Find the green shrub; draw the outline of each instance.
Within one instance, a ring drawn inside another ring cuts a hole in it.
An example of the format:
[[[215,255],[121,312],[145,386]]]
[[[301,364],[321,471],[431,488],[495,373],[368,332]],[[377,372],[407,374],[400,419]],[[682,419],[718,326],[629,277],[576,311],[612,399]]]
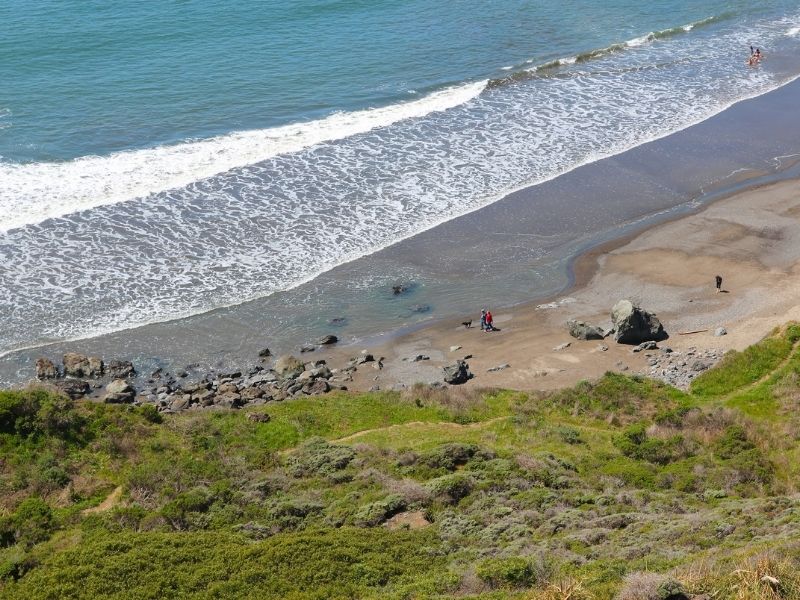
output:
[[[39,497],[31,497],[22,501],[11,516],[4,519],[0,526],[0,538],[7,544],[16,542],[28,547],[48,539],[54,528],[53,514],[49,505]]]
[[[161,413],[159,413],[155,405],[151,404],[142,404],[138,409],[139,414],[147,421],[154,424],[159,424],[163,422],[163,417]]]
[[[561,439],[565,443],[573,445],[583,443],[583,441],[578,430],[572,427],[566,426],[561,426],[556,429],[557,433]]]
[[[625,456],[657,464],[664,465],[684,457],[688,454],[683,437],[678,434],[667,439],[651,438],[646,434],[646,426],[643,422],[627,427],[622,433],[614,439],[614,443]]]
[[[741,453],[752,449],[755,447],[748,437],[743,427],[739,425],[733,425],[726,429],[715,445],[716,454],[721,458],[725,459],[729,459]]]
[[[266,600],[345,599],[388,596],[387,592],[426,578],[448,581],[443,560],[437,551],[438,542],[432,532],[342,528],[278,534],[255,543],[240,535],[223,532],[155,533],[100,533],[82,538],[75,546],[44,558],[42,564],[2,590],[2,596],[10,600],[29,600],[33,598],[71,598],[76,599],[111,598],[262,598]],[[419,597],[411,587],[405,597]],[[444,591],[433,585],[433,591]]]
[[[400,495],[392,494],[381,500],[371,503],[361,508],[354,516],[354,523],[360,527],[373,527],[380,524],[406,508],[406,502]]]
[[[481,580],[494,588],[516,588],[529,587],[536,583],[532,564],[529,559],[521,557],[511,557],[509,558],[493,558],[482,561],[476,568],[476,573]]]
[[[287,465],[290,472],[296,477],[328,476],[339,470],[346,468],[355,456],[355,452],[348,446],[334,445],[319,437],[312,437],[305,441],[292,456],[288,458]]]
[[[467,496],[472,490],[474,486],[474,481],[469,475],[462,473],[454,473],[442,476],[429,481],[425,484],[425,488],[434,495],[450,503],[454,503]]]
[[[446,443],[432,450],[421,457],[421,462],[434,469],[440,468],[452,471],[458,466],[465,464],[479,451],[479,447],[475,444],[455,443]]]

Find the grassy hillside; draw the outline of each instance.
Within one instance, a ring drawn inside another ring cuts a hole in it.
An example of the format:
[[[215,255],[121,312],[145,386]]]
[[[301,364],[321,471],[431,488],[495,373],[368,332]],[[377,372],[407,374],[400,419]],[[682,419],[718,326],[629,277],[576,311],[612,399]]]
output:
[[[732,353],[684,393],[649,380],[613,374],[549,395],[530,395],[516,392],[415,389],[405,393],[340,394],[271,404],[242,411],[194,412],[162,416],[151,408],[73,402],[41,390],[0,393],[0,598],[41,598],[487,598],[660,600],[706,594],[712,599],[800,599],[800,327],[790,326],[742,353]]]

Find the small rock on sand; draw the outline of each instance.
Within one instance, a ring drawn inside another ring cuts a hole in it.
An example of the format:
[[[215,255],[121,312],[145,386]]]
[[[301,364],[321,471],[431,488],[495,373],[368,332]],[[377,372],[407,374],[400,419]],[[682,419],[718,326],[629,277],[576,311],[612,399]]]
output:
[[[718,327],[714,332],[715,337],[719,337],[727,335],[727,330],[723,327]]]
[[[571,346],[571,342],[565,342],[553,348],[553,351],[561,351],[566,349],[570,347]]]
[[[453,345],[455,346],[450,346],[449,350],[450,352],[454,352],[459,350],[463,347],[459,345]]]
[[[510,368],[509,364],[506,363],[487,369],[488,372],[495,372]]]

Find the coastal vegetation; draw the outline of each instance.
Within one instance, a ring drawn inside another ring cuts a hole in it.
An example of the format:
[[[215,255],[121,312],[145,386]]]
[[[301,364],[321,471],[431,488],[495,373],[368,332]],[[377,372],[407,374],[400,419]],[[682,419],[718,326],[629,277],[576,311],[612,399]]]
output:
[[[0,598],[424,598],[673,600],[680,598],[749,599],[800,599],[800,326],[790,324],[742,353],[731,352],[714,368],[697,377],[687,392],[641,377],[613,373],[554,393],[416,386],[403,392],[336,393],[232,410],[192,410],[163,415],[152,407],[74,401],[43,388],[0,392]]]

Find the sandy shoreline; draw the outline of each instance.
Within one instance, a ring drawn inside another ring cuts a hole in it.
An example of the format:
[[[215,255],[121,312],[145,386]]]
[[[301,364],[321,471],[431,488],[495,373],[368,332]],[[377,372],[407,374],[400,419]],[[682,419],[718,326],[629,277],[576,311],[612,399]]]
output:
[[[757,187],[717,201],[700,211],[654,227],[636,235],[604,244],[580,256],[574,264],[575,286],[548,309],[537,302],[495,312],[495,322],[500,332],[483,333],[477,328],[465,329],[458,318],[442,322],[366,349],[377,356],[385,357],[383,370],[366,369],[353,375],[352,389],[388,389],[441,380],[441,367],[465,356],[475,376],[466,386],[501,387],[528,390],[557,388],[602,375],[606,371],[648,372],[647,356],[611,341],[579,341],[570,337],[564,325],[568,319],[579,319],[609,328],[611,307],[618,299],[627,298],[658,314],[671,338],[661,344],[682,353],[691,348],[720,350],[743,349],[786,321],[800,318],[800,308],[795,299],[800,291],[800,247],[793,241],[800,236],[800,180],[790,180]],[[325,354],[334,364],[353,354],[352,348],[341,348]],[[722,275],[724,293],[715,293],[714,275]],[[729,334],[720,337],[713,335],[716,328],[725,327]],[[554,348],[568,341],[571,347],[556,352]],[[487,370],[507,363],[509,367],[492,373]],[[428,360],[412,361],[418,355],[428,356]],[[706,330],[686,336],[679,332]]]

